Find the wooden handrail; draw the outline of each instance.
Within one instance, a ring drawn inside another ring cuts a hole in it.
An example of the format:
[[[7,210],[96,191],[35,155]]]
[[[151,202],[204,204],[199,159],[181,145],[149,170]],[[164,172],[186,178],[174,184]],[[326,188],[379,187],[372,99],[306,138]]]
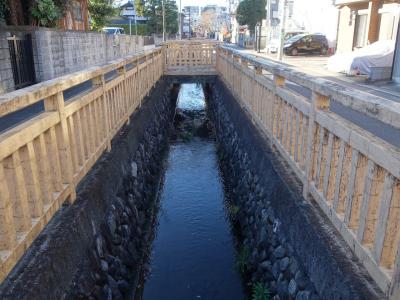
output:
[[[34,239],[41,231],[61,205],[66,201],[71,202],[75,200],[75,187],[87,173],[104,151],[110,149],[112,138],[125,123],[129,122],[129,117],[140,104],[143,98],[162,75],[163,69],[162,48],[158,47],[151,51],[117,60],[105,65],[94,67],[10,93],[0,97],[0,117],[4,116],[43,100],[45,111],[37,116],[0,134],[0,280],[4,279]],[[66,101],[63,96],[64,91],[88,80],[92,81],[92,88]],[[117,75],[107,82],[103,76],[111,71],[116,71]],[[127,64],[133,65],[128,71]]]
[[[204,40],[191,40],[189,41],[185,40],[179,41],[169,41],[164,44],[165,68],[165,75],[192,75],[196,76],[203,75],[216,75],[215,64],[216,66],[216,46],[220,43],[216,41]]]
[[[238,56],[244,61],[253,66],[258,67],[272,74],[283,77],[287,80],[295,83],[334,100],[335,101],[387,124],[400,129],[400,103],[395,102],[390,100],[357,90],[349,88],[343,85],[299,71],[293,67],[277,62],[260,58],[253,55],[245,54],[237,50],[230,47],[221,45],[220,48],[231,56]]]
[[[330,101],[334,100],[400,129],[400,106],[366,94],[349,90],[339,85],[302,73],[282,64],[261,60],[235,50],[229,47],[221,46],[218,51],[217,60],[217,70],[222,79],[268,137],[272,144],[280,153],[303,182],[303,193],[305,198],[313,197],[377,284],[392,300],[399,296],[400,258],[400,233],[398,229],[400,224],[400,150],[347,120],[330,111]],[[288,80],[311,89],[312,94],[311,103],[304,97],[293,92],[286,86]]]
[[[215,42],[201,41],[171,41],[151,51],[117,60],[105,65],[94,67],[0,96],[0,118],[40,101],[44,101],[45,111],[33,118],[0,134],[0,279],[4,278],[64,201],[74,202],[75,188],[105,150],[109,150],[113,138],[162,75],[219,75],[243,106],[252,116],[303,183],[304,196],[315,200],[381,289],[394,300],[400,292],[400,234],[398,230],[400,222],[400,153],[398,149],[347,120],[330,111],[330,102],[335,101],[400,129],[400,105],[363,93],[350,90],[340,85],[302,73],[282,64],[261,60]],[[90,80],[93,87],[64,102],[63,91]],[[312,90],[311,101],[287,88],[288,80]],[[117,74],[106,82],[105,75],[113,70]]]

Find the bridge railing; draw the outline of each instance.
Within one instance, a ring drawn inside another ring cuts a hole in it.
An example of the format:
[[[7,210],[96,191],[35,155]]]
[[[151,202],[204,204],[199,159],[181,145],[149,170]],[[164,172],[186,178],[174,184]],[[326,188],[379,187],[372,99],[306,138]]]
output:
[[[216,41],[204,40],[175,40],[164,43],[165,67],[164,75],[211,75],[216,74],[215,65],[216,67],[216,46],[220,43]]]
[[[398,149],[347,120],[330,111],[330,100],[338,102],[400,129],[400,109],[389,102],[382,101],[351,91],[343,91],[343,87],[331,83],[296,71],[279,63],[265,63],[256,58],[245,55],[227,47],[219,47],[217,59],[217,71],[257,124],[262,129],[302,181],[305,197],[312,196],[351,248],[381,289],[393,299],[398,299],[400,276],[400,153]],[[289,82],[298,84],[311,90],[312,96],[310,100],[288,88]]]
[[[21,124],[0,134],[0,281],[6,276],[53,215],[65,201],[74,202],[76,186],[106,149],[110,149],[113,136],[125,123],[129,122],[129,117],[162,74],[163,70],[162,48],[157,48],[149,52],[121,59],[100,67],[94,67],[4,95],[0,99],[0,118],[40,101],[44,102],[44,112]],[[91,87],[65,102],[63,94],[66,90],[88,81],[91,82]]]

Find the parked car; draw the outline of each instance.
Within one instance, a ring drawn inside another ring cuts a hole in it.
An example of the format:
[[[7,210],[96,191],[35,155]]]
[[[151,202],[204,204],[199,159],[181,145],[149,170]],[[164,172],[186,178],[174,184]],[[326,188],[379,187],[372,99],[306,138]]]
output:
[[[285,41],[283,52],[287,55],[291,55],[295,56],[301,53],[318,53],[324,55],[328,53],[329,46],[328,41],[325,35],[321,34],[299,34],[301,35],[296,35]]]
[[[285,41],[286,41],[294,36],[301,34],[309,34],[309,32],[302,30],[298,30],[294,31],[286,31],[285,34]]]
[[[270,40],[267,44],[266,49],[267,53],[276,53],[278,51],[279,45],[279,39],[274,39]]]
[[[329,58],[328,63],[328,70],[344,73],[351,75],[368,75],[370,78],[374,69],[379,69],[380,73],[386,69],[390,71],[392,66],[395,46],[395,40],[384,40],[382,41],[378,41],[353,52],[343,53],[336,54]]]
[[[124,29],[125,28],[117,27],[105,27],[102,29],[102,33],[103,32],[107,34],[119,35],[120,34],[125,34]]]
[[[267,53],[275,53],[278,51],[280,44],[280,40],[278,39],[271,39],[267,44],[266,49]],[[302,34],[306,34],[308,32],[300,30],[298,31],[287,31],[285,34],[284,42],[285,42],[291,38],[296,35]]]

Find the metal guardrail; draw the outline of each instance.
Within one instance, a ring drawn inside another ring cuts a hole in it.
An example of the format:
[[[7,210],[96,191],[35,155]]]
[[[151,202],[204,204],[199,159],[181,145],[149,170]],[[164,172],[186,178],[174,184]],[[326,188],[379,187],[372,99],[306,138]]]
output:
[[[304,196],[314,198],[322,210],[330,220],[381,289],[392,299],[399,299],[400,287],[400,230],[400,150],[396,148],[329,110],[330,100],[334,100],[400,129],[400,109],[388,101],[383,103],[327,81],[304,74],[282,64],[270,62],[266,63],[227,47],[219,47],[217,58],[217,70],[224,81],[245,108],[302,181]],[[288,80],[311,89],[312,93],[311,103],[304,97],[291,91],[285,84]]]
[[[4,116],[40,101],[44,101],[45,111],[37,116],[19,125],[0,134],[0,280],[4,279],[35,238],[50,220],[53,215],[65,201],[72,202],[76,199],[75,188],[105,150],[110,149],[112,138],[125,123],[129,122],[130,115],[139,106],[143,98],[162,75],[163,70],[162,49],[156,48],[152,51],[139,55],[131,56],[115,61],[104,66],[95,67],[38,84],[4,95],[0,97],[0,117]],[[81,93],[65,102],[63,96],[64,91],[88,80],[92,82],[92,89]],[[107,82],[104,76],[111,71],[117,73]]]

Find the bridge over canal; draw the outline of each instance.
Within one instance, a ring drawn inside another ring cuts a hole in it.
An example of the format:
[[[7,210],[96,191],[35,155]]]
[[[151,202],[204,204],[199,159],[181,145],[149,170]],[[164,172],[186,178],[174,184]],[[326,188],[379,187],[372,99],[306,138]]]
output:
[[[116,298],[136,298],[146,297],[146,266],[149,262],[149,250],[155,235],[161,190],[168,190],[170,171],[164,169],[163,157],[168,140],[179,138],[184,142],[205,129],[217,145],[218,163],[222,178],[212,183],[223,182],[226,200],[225,209],[235,236],[232,248],[236,247],[236,263],[243,274],[242,282],[263,285],[275,299],[400,299],[400,154],[398,140],[400,125],[400,108],[397,104],[308,75],[281,64],[252,57],[215,41],[170,41],[150,51],[71,74],[0,96],[0,119],[40,104],[45,108],[0,133],[0,294],[3,299]],[[187,112],[175,106],[181,97],[180,86],[185,82],[199,83],[208,108],[200,113]],[[176,299],[166,290],[158,293],[158,299]],[[180,136],[179,129],[195,126],[195,131]],[[67,98],[65,93],[79,86],[86,86]],[[242,298],[252,292],[245,284]],[[203,299],[226,299],[208,295]],[[339,105],[344,113],[335,110]]]

